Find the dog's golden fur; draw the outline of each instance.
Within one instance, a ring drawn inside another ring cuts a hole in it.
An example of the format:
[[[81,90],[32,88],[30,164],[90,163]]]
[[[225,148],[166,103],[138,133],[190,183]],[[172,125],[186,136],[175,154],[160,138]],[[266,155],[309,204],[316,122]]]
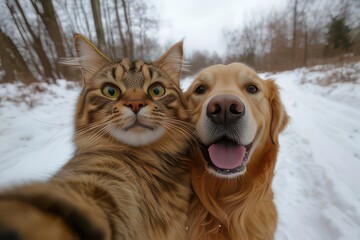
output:
[[[229,178],[221,178],[208,171],[206,162],[200,151],[194,156],[191,171],[191,181],[195,193],[190,204],[189,215],[188,236],[190,240],[221,239],[228,240],[273,239],[277,223],[277,213],[273,199],[273,192],[271,187],[278,150],[278,136],[287,124],[288,118],[280,99],[278,89],[273,80],[262,80],[251,68],[239,63],[234,63],[229,65],[216,65],[205,69],[199,74],[186,93],[190,107],[193,111],[192,123],[198,128],[203,105],[207,103],[209,99],[221,93],[235,94],[240,97],[247,107],[251,108],[258,126],[256,140],[253,144],[252,152],[248,161],[246,173],[240,176]],[[249,84],[256,84],[260,90],[256,95],[246,94],[245,87]],[[198,95],[193,91],[200,85],[206,86],[206,94]]]

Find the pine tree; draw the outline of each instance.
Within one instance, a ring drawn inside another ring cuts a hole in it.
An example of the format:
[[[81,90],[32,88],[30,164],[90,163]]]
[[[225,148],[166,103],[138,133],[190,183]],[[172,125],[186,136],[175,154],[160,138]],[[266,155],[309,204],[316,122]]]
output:
[[[330,23],[328,32],[327,37],[327,45],[332,49],[342,49],[348,51],[352,45],[351,40],[351,29],[346,24],[346,19],[343,17],[333,17],[331,23]]]

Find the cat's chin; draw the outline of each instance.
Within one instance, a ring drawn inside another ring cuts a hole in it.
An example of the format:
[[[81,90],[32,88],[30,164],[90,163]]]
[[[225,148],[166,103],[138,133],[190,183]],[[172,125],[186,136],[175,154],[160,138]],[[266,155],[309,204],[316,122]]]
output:
[[[137,126],[127,130],[120,129],[116,129],[109,133],[118,141],[135,147],[147,145],[153,143],[161,138],[165,132],[164,128],[163,127],[159,127],[155,129],[151,129],[142,127],[141,126]]]

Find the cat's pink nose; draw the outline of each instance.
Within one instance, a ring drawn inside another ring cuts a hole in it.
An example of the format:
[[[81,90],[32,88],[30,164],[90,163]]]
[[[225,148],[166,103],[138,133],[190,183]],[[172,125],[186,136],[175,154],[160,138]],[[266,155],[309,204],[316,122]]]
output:
[[[137,114],[140,110],[143,107],[147,105],[143,100],[130,100],[125,103],[124,102],[124,106],[131,108],[134,113]]]

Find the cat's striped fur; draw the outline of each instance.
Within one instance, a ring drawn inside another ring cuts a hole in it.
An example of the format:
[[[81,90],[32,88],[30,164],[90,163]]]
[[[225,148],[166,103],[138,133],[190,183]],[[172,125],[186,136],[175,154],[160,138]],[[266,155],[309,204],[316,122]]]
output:
[[[139,61],[132,62],[126,59],[116,62],[112,62],[83,37],[77,34],[74,38],[79,62],[85,84],[76,107],[76,132],[75,136],[76,152],[74,156],[55,176],[45,183],[35,183],[7,190],[0,194],[0,237],[11,239],[186,239],[186,217],[190,192],[188,170],[188,165],[194,143],[191,137],[191,130],[185,122],[188,118],[185,101],[179,87],[183,51],[181,42],[175,45],[157,61],[150,63]],[[115,91],[121,93],[117,97]]]

